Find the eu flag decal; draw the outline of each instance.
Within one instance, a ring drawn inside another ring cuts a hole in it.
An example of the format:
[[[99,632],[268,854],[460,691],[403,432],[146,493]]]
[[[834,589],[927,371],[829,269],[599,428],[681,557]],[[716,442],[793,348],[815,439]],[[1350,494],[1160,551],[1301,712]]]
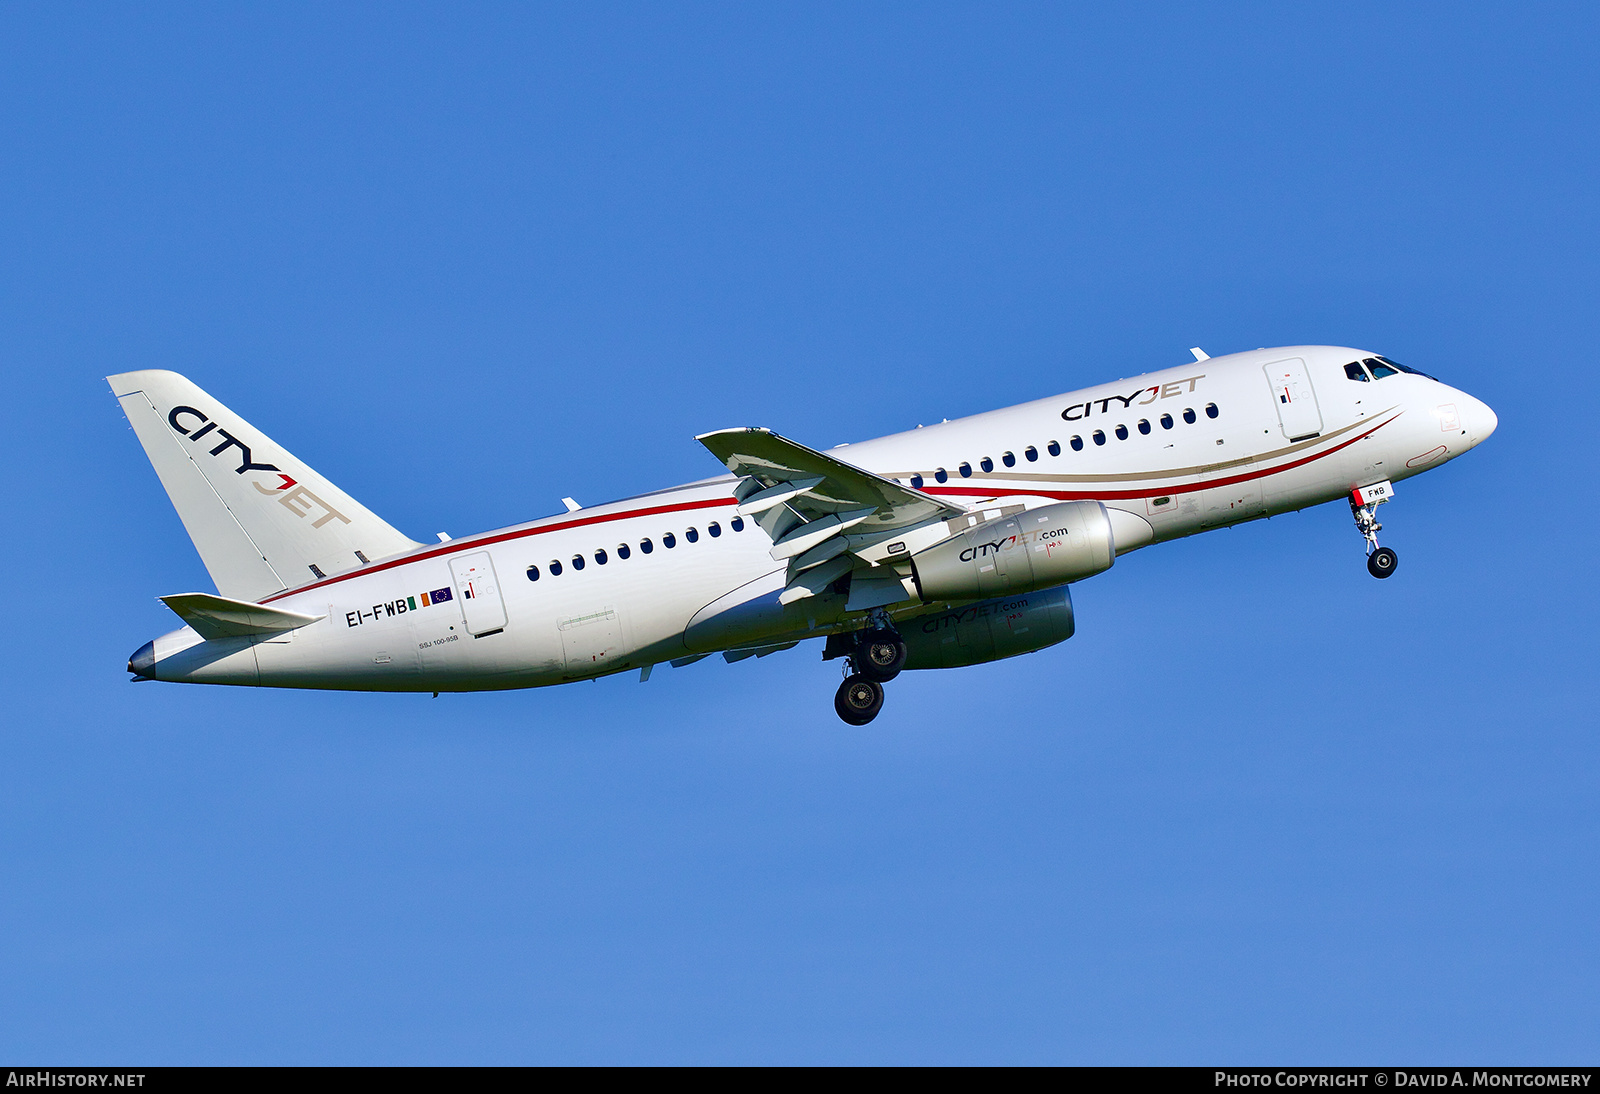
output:
[[[449,601],[454,598],[451,589],[447,587],[432,591],[428,596],[435,604]]]

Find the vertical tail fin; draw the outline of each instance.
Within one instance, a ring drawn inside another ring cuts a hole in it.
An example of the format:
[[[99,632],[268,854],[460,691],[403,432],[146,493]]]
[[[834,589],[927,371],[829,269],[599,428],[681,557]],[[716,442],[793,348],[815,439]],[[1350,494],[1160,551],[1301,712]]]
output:
[[[170,371],[148,369],[107,378],[221,595],[255,602],[277,591],[345,571],[419,546],[240,418],[186,378]]]

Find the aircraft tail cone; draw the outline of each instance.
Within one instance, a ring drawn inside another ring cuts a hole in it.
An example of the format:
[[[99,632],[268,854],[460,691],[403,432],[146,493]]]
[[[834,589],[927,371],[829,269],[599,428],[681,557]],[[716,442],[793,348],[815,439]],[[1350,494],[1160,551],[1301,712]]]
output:
[[[128,671],[138,678],[149,678],[149,671],[155,664],[154,644],[152,640],[144,644],[130,657],[127,667]]]

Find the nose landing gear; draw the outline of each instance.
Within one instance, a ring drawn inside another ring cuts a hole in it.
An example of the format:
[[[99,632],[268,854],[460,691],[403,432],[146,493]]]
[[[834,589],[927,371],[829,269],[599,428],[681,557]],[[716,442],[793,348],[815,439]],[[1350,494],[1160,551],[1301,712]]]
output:
[[[877,716],[884,702],[883,684],[895,678],[905,666],[907,655],[906,644],[886,613],[880,609],[872,614],[870,628],[854,636],[854,645],[847,654],[850,671],[836,693],[835,708],[840,718],[849,724],[858,726],[867,724]]]
[[[1375,515],[1376,507],[1394,497],[1392,484],[1386,481],[1352,490],[1350,497],[1351,510],[1358,530],[1367,542],[1367,567],[1372,576],[1382,579],[1391,576],[1397,567],[1398,555],[1390,548],[1379,546],[1377,534],[1382,528]]]

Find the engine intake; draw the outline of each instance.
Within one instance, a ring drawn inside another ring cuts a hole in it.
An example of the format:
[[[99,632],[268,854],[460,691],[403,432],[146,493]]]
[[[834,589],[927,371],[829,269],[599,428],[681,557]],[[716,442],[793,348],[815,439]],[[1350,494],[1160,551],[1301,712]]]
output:
[[[1115,556],[1115,540],[1105,506],[1095,501],[1073,501],[1040,507],[974,527],[915,555],[911,560],[918,589],[925,602],[980,599],[1045,589],[1090,577],[1111,567]]]

